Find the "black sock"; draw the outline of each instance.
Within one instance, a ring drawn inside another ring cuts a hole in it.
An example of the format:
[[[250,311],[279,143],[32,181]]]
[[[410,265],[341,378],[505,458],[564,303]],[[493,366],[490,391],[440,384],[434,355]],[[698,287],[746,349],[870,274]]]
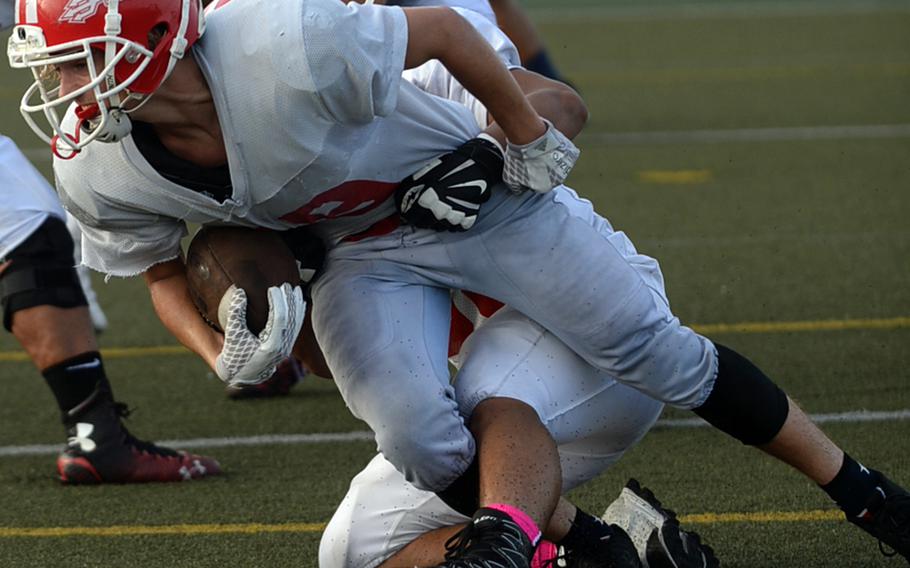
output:
[[[477,456],[475,457],[468,469],[448,487],[436,493],[449,507],[466,516],[472,516],[479,506],[479,468]]]
[[[43,370],[42,374],[54,395],[65,421],[68,413],[88,401],[97,397],[108,399],[112,398],[110,386],[105,374],[100,352],[94,351],[81,354]]]
[[[597,544],[605,542],[602,538],[612,536],[612,529],[600,519],[585,512],[578,508],[568,533],[556,544],[563,547],[568,553],[592,551]]]
[[[854,460],[845,453],[843,463],[838,473],[832,481],[821,487],[838,505],[848,516],[854,517],[860,515],[864,510],[870,498],[874,493],[878,484],[878,476]]]

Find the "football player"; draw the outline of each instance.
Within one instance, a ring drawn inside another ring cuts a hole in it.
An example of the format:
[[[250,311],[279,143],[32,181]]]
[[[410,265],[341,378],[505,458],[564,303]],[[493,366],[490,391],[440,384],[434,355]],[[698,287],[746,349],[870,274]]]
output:
[[[538,469],[547,443],[557,444],[561,491],[566,491],[592,478],[617,461],[655,422],[664,406],[592,368],[542,327],[496,301],[466,291],[452,294],[452,321],[449,339],[450,362],[459,369],[454,387],[460,410],[478,441],[478,453],[487,450],[489,436],[503,435],[496,427],[518,420],[524,430],[516,431],[532,459],[515,467]],[[329,524],[321,542],[319,566],[338,567],[437,565],[458,548],[452,536],[463,528],[470,517],[455,510],[433,494],[415,488],[380,454],[352,481],[350,490]],[[650,566],[707,567],[718,565],[712,551],[696,534],[681,530],[672,513],[664,510],[651,493],[632,482],[600,520],[562,499],[545,525],[544,540],[537,547],[534,567],[558,558],[562,567],[604,565],[613,568],[635,567],[646,560]],[[657,262],[637,252],[623,232],[617,232],[595,215],[590,203],[577,197],[573,204],[579,217],[589,221],[633,262],[656,296],[667,302]],[[281,235],[308,274],[321,271],[324,256],[321,245],[305,231],[294,230]],[[294,354],[323,377],[332,378],[310,325],[305,323],[294,345]],[[543,485],[514,475],[498,480],[531,494],[548,489]],[[514,443],[504,446],[494,459],[506,462],[525,459]],[[547,440],[536,440],[525,431],[535,423],[544,429]],[[479,477],[488,478],[500,473],[486,460]],[[450,540],[449,552],[442,544]]]
[[[188,296],[179,245],[187,221],[222,222],[279,229],[310,224],[330,245],[326,270],[313,287],[315,332],[348,407],[374,430],[380,450],[414,485],[452,499],[475,459],[475,447],[449,387],[445,348],[449,318],[447,288],[472,290],[504,302],[542,324],[592,365],[661,402],[693,411],[718,428],[793,465],[825,488],[854,522],[902,554],[910,555],[905,517],[910,501],[903,489],[851,459],[810,423],[804,413],[763,373],[742,356],[682,326],[666,305],[656,301],[626,258],[571,212],[565,191],[550,191],[566,178],[579,154],[573,143],[537,113],[500,60],[473,27],[451,9],[345,5],[333,0],[215,2],[209,25],[193,0],[154,0],[141,4],[79,0],[21,0],[8,52],[13,66],[31,68],[37,80],[23,98],[22,111],[56,151],[55,171],[66,206],[83,225],[84,263],[103,272],[124,276],[144,274],[158,315],[179,340],[204,358],[224,380],[237,384],[264,379],[289,352],[303,318],[302,293],[290,285],[271,292],[273,328],[258,338],[245,328],[242,294],[233,302],[224,343],[197,315]],[[493,116],[497,127],[483,131],[466,107],[428,94],[401,80],[401,71],[438,58]],[[533,546],[497,536],[499,525],[479,539],[487,549]],[[445,233],[399,225],[399,210],[408,218],[436,219]],[[47,133],[31,115],[47,120]]]
[[[0,135],[0,298],[2,302],[4,327],[17,338],[45,379],[59,406],[68,439],[67,446],[57,459],[58,474],[62,483],[123,483],[190,480],[217,474],[221,471],[218,462],[211,458],[179,452],[135,438],[122,423],[127,407],[115,401],[96,342],[87,303],[74,265],[72,240],[66,227],[64,213],[54,192],[9,138]]]
[[[650,429],[660,415],[663,405],[594,369],[543,328],[518,312],[474,293],[453,293],[453,320],[449,350],[458,371],[454,384],[460,408],[483,448],[490,424],[514,416],[513,406],[522,405],[542,424],[558,445],[562,493],[592,479],[612,465]],[[451,508],[436,495],[413,487],[380,453],[352,480],[350,489],[325,530],[320,545],[319,565],[324,568],[353,568],[439,565],[469,539],[470,531],[462,532],[471,518]],[[605,523],[562,498],[546,526],[532,567],[559,559],[558,567],[603,566],[614,568],[636,567],[641,560],[651,565],[703,568],[719,565],[712,551],[695,533],[684,531],[650,494],[632,483],[608,510]],[[598,229],[634,261],[655,295],[667,300],[655,261],[637,253],[625,235],[602,223]],[[596,219],[588,202],[578,199],[579,216]],[[532,485],[523,489],[532,493],[540,487]],[[497,456],[506,461],[514,455]],[[489,472],[481,468],[481,478]]]

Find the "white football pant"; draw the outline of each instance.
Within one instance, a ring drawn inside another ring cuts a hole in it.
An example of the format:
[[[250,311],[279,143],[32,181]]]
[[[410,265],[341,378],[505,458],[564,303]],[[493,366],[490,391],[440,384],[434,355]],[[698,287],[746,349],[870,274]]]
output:
[[[467,339],[462,351],[465,363],[454,382],[458,400],[478,401],[488,397],[509,397],[525,402],[534,408],[557,443],[563,472],[563,490],[567,491],[596,476],[614,463],[643,437],[658,418],[663,405],[633,389],[619,383],[603,372],[594,369],[550,333],[513,309],[505,308],[494,315]],[[377,566],[420,535],[434,529],[468,521],[466,517],[451,509],[434,494],[415,488],[380,453],[352,481],[349,490],[324,533],[320,544],[319,563],[320,568],[365,568]],[[466,416],[474,407],[472,402],[466,402]]]
[[[497,186],[473,229],[463,233],[438,232],[403,226],[386,235],[338,245],[329,251],[326,271],[313,287],[313,322],[317,338],[349,409],[374,430],[379,450],[417,487],[438,492],[448,486],[468,467],[474,456],[474,440],[465,426],[448,379],[447,350],[450,316],[450,289],[473,291],[501,301],[544,326],[594,367],[621,382],[665,403],[691,410],[704,402],[712,388],[717,366],[714,344],[680,324],[670,310],[657,261],[637,253],[629,239],[592,210],[591,204],[564,187],[542,195],[530,191],[516,196]]]

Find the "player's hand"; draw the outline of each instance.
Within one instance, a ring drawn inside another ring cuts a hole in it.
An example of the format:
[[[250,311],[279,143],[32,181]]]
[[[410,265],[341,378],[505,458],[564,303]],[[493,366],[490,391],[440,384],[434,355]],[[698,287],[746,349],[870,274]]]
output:
[[[232,286],[226,295],[229,303],[225,310],[219,309],[220,324],[225,331],[223,348],[216,360],[215,370],[220,379],[231,386],[256,384],[268,379],[282,360],[289,356],[304,320],[306,305],[300,287],[285,283],[279,287],[273,286],[268,289],[269,315],[265,326],[257,337],[248,329],[246,317],[247,299],[244,289]]]
[[[564,182],[578,159],[580,151],[575,145],[548,121],[544,119],[547,124],[547,130],[541,137],[528,144],[516,145],[508,142],[505,158],[503,181],[514,191],[520,191],[526,188],[542,193],[547,192]]]
[[[466,142],[452,152],[435,159],[419,171],[405,179],[396,190],[396,204],[403,220],[410,225],[438,230],[463,231],[470,229],[477,220],[481,204],[489,199],[492,186],[502,180],[503,156],[499,146],[489,137],[482,135]]]

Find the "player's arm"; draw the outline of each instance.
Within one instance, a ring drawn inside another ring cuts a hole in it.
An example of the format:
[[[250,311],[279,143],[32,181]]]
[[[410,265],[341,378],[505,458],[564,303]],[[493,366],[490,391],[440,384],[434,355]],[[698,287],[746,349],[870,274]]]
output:
[[[582,130],[588,119],[588,109],[582,98],[576,91],[566,84],[522,68],[514,68],[511,72],[517,83],[537,113],[551,122],[556,128],[570,139],[574,139]],[[504,142],[504,134],[494,121],[485,132]]]
[[[196,353],[214,370],[216,364],[216,360],[222,349],[223,336],[207,325],[199,315],[189,295],[184,261],[180,258],[153,265],[144,274],[154,308],[160,320],[179,342]]]
[[[144,274],[156,312],[164,325],[184,345],[202,357],[223,381],[230,385],[256,384],[270,377],[279,363],[290,355],[303,322],[306,306],[300,287],[287,284],[268,288],[269,317],[266,326],[258,336],[248,330],[246,318],[247,301],[244,289],[235,289],[229,299],[222,324],[225,331],[224,336],[209,328],[197,311],[190,297],[185,266],[181,258],[151,266]]]
[[[408,25],[408,42],[405,57],[405,68],[410,69],[437,58],[465,88],[482,102],[513,144],[524,145],[533,142],[545,134],[547,125],[530,104],[516,81],[488,43],[469,22],[451,9],[442,7],[404,9]]]
[[[505,134],[497,123],[491,123],[483,133],[491,139],[474,138],[449,155],[438,158],[426,173],[419,172],[403,181],[396,193],[396,201],[403,219],[408,223],[420,227],[452,231],[467,230],[476,222],[481,206],[489,197],[489,188],[501,178],[503,170],[502,148],[505,143]],[[511,73],[530,103],[539,114],[553,123],[555,127],[572,138],[582,130],[588,118],[587,108],[582,98],[569,86],[521,68],[513,68]],[[488,114],[487,121],[493,120]]]

